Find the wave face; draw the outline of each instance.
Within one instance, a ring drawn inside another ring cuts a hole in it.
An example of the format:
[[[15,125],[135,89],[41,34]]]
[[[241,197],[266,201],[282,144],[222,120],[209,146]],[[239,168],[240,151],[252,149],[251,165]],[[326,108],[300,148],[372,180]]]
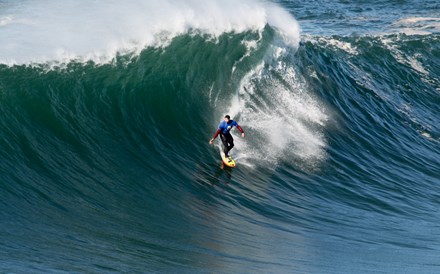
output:
[[[317,1],[306,4],[289,1],[275,4],[252,1],[185,1],[160,2],[134,1],[127,3],[66,1],[61,4],[50,1],[0,1],[0,37],[8,37],[0,44],[0,175],[2,179],[0,186],[0,270],[8,272],[308,272],[344,273],[384,271],[437,272],[440,241],[438,228],[440,145],[440,36],[436,27],[440,20],[423,9],[410,12],[412,2],[389,5],[345,1],[333,6],[333,13],[328,13],[329,3]],[[234,131],[236,147],[231,151],[238,164],[234,169],[224,169],[219,158],[220,142],[209,145],[209,140],[225,114],[230,114],[247,132],[244,140]],[[358,25],[361,19],[371,23],[372,31]],[[332,27],[330,35],[322,34],[323,26]],[[347,26],[351,26],[358,34],[346,34]],[[378,5],[377,13],[368,5]],[[299,25],[291,14],[298,14]],[[299,24],[304,31],[300,37]]]

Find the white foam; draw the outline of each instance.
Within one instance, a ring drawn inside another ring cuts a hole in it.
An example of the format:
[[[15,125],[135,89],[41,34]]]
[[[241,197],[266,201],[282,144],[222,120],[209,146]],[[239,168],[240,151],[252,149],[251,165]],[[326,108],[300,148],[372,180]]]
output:
[[[433,21],[440,21],[440,18],[434,17],[411,17],[407,18],[399,19],[399,20],[394,23],[396,24],[412,24],[420,22]]]
[[[3,40],[0,44],[0,62],[10,64],[36,63],[51,61],[66,62],[73,59],[83,60],[92,60],[98,63],[109,62],[119,52],[138,52],[148,46],[158,47],[164,46],[175,36],[192,31],[208,34],[215,37],[228,32],[241,32],[251,30],[260,31],[268,24],[274,27],[288,44],[296,48],[299,41],[299,28],[295,19],[286,11],[277,5],[256,0],[213,0],[209,1],[197,0],[176,0],[146,1],[142,0],[118,1],[114,0],[100,1],[72,0],[57,1],[51,0],[29,1],[9,1],[0,12],[0,36]]]
[[[318,37],[314,37],[309,35],[303,37],[305,41],[311,42],[316,44],[317,43],[321,45],[328,46],[342,50],[349,54],[353,55],[357,55],[359,54],[358,49],[349,42],[341,41],[331,37],[324,37],[326,36]]]
[[[391,25],[393,32],[404,33],[407,35],[429,35],[433,33],[440,32],[440,18],[436,17],[410,17],[404,18],[398,20]]]
[[[4,17],[0,17],[0,27],[2,27],[8,25],[11,21],[12,23],[13,17],[14,16],[2,16]]]

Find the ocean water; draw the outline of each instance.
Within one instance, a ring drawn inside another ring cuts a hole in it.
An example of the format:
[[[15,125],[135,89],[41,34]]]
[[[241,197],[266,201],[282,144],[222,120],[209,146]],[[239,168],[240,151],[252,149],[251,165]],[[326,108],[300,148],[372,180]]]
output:
[[[61,1],[0,0],[0,273],[398,273],[440,273],[440,1],[351,1],[259,1],[255,0],[189,1]],[[209,142],[224,114],[230,114],[246,131],[246,139],[233,130],[236,145],[232,153],[238,165],[233,169],[222,167],[219,155],[221,141]]]

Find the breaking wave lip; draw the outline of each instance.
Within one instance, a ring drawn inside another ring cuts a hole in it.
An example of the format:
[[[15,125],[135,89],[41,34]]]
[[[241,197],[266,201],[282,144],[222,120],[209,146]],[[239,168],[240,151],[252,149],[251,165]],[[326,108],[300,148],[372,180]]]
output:
[[[119,53],[138,53],[148,47],[164,47],[176,36],[193,32],[210,35],[215,38],[224,33],[240,33],[246,31],[261,31],[268,25],[275,29],[286,43],[293,47],[297,47],[299,42],[299,25],[291,14],[276,4],[263,2],[256,0],[245,0],[238,2],[231,0],[218,0],[210,1],[192,0],[188,1],[168,0],[162,2],[134,0],[122,3],[115,1],[98,1],[94,2],[66,0],[62,4],[48,1],[31,2],[22,5],[11,3],[6,6],[3,13],[0,10],[0,36],[4,38],[0,46],[0,63],[11,65],[19,64],[42,63],[53,61],[65,63],[71,61],[92,61],[96,63],[108,63]]]

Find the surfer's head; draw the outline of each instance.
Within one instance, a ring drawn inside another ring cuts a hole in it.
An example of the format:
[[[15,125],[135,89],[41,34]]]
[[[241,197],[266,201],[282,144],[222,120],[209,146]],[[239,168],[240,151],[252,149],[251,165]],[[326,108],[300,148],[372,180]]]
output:
[[[225,115],[224,120],[226,121],[224,122],[229,122],[230,120],[230,116],[229,115]]]

